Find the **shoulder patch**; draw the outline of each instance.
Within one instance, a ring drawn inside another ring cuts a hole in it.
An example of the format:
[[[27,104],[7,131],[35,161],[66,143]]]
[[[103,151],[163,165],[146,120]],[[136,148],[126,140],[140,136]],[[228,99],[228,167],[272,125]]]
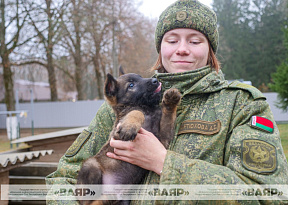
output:
[[[259,173],[266,174],[274,172],[277,168],[277,161],[276,150],[275,146],[267,142],[261,140],[251,139],[246,139],[242,141],[242,146],[241,157],[242,165],[247,169],[254,172]]]
[[[69,148],[66,152],[65,155],[67,157],[72,157],[76,155],[82,147],[88,140],[90,137],[92,133],[93,132],[90,132],[85,129],[81,132],[81,133]]]
[[[233,81],[233,82],[229,84],[228,88],[236,89],[240,89],[245,90],[249,92],[250,92],[254,99],[256,99],[261,98],[266,99],[266,98],[258,89],[253,86],[243,83],[242,83],[238,81]]]
[[[263,117],[257,116],[252,116],[251,121],[251,127],[264,131],[269,133],[273,133],[274,129],[274,126],[272,121]]]

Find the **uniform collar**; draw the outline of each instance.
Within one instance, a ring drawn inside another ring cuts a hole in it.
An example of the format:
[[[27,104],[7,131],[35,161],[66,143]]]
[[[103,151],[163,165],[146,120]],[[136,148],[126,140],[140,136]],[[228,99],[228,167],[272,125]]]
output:
[[[208,66],[201,68],[196,70],[178,73],[160,73],[156,74],[156,78],[162,83],[162,90],[164,91],[172,87],[177,88],[181,92],[182,96],[189,94],[199,94],[215,92],[228,87],[228,82],[224,78],[224,76],[221,70],[217,73],[214,69],[212,69]]]

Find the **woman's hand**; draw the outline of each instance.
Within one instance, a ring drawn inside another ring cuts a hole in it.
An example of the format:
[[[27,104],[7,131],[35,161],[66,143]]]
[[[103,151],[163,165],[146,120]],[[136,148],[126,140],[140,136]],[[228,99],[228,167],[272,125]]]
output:
[[[116,140],[112,138],[110,142],[110,146],[114,148],[114,153],[108,152],[107,155],[108,157],[128,162],[148,170],[153,171],[159,175],[160,175],[163,168],[164,162],[167,152],[167,151],[160,141],[155,137],[153,133],[149,132],[141,127],[136,137],[133,141],[126,141]]]

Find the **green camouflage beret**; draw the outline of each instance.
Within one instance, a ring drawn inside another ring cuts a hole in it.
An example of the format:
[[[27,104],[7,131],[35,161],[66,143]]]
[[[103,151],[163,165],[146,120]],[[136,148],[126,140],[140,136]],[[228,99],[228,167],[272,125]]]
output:
[[[218,43],[218,38],[217,19],[216,14],[208,7],[202,4],[196,0],[178,0],[167,8],[167,9],[163,11],[159,18],[155,33],[155,40],[157,52],[159,53],[162,39],[165,33],[171,30],[178,28],[189,28],[197,30],[204,34],[208,39],[213,50],[216,54]]]

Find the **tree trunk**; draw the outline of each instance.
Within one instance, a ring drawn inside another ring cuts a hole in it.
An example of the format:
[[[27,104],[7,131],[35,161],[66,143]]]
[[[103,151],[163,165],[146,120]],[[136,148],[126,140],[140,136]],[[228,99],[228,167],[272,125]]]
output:
[[[53,64],[52,49],[48,49],[51,51],[48,51],[47,56],[47,68],[49,81],[50,87],[50,95],[51,101],[57,101],[58,99],[57,88],[57,84],[55,74],[55,69]]]
[[[7,109],[7,111],[15,111],[15,103],[14,88],[13,77],[13,73],[11,69],[11,65],[10,63],[9,56],[5,54],[1,56],[2,60],[3,69],[3,73],[5,89],[5,102]]]
[[[51,1],[46,1],[47,8],[46,12],[48,16],[48,25],[49,23],[48,30],[48,44],[46,48],[47,62],[48,80],[49,80],[50,88],[50,95],[51,101],[57,101],[58,99],[57,89],[57,85],[55,73],[55,69],[53,63],[53,47],[54,45],[52,39],[54,35],[52,17],[53,19],[53,14],[51,11]]]
[[[99,70],[95,71],[96,73],[97,88],[98,90],[98,98],[100,99],[104,99],[103,88],[103,84],[101,74]]]
[[[7,110],[8,111],[14,111],[15,109],[15,105],[14,101],[15,99],[14,94],[14,90],[13,73],[11,70],[11,66],[10,62],[9,55],[10,54],[7,48],[5,40],[6,36],[5,19],[5,1],[1,0],[0,5],[0,15],[1,13],[0,20],[0,55],[2,60],[3,72],[3,78],[5,90],[5,102]]]
[[[79,15],[81,15],[78,13],[75,18],[74,23],[76,37],[75,54],[75,77],[76,87],[78,94],[78,100],[84,100],[83,88],[82,81],[82,74],[83,70],[82,65],[83,67],[82,61],[81,50],[81,46],[80,27],[80,19]]]
[[[104,98],[103,91],[103,86],[101,74],[100,70],[99,59],[99,52],[97,52],[95,56],[93,58],[93,62],[95,74],[96,81],[97,85],[98,97],[99,99],[103,99]]]
[[[83,90],[82,81],[82,62],[81,55],[75,54],[77,55],[75,59],[75,79],[76,87],[78,94],[78,100],[84,100]]]

